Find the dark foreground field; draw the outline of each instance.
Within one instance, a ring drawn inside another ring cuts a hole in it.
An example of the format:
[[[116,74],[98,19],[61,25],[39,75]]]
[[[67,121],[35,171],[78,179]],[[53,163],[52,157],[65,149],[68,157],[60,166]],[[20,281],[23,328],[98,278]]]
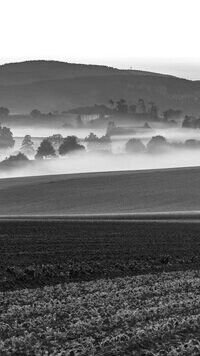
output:
[[[200,220],[184,222],[184,219],[164,221],[90,220],[31,220],[22,220],[0,220],[0,355],[11,356],[44,356],[130,356],[181,356],[200,356]]]
[[[122,356],[127,355],[134,356],[177,356],[200,355],[200,223],[197,218],[196,222],[172,221],[92,221],[39,220],[27,221],[0,221],[0,355],[37,356],[49,355],[54,356]]]
[[[167,221],[83,221],[77,220],[68,221],[62,220],[38,220],[0,221],[0,290],[12,290],[17,288],[34,287],[72,281],[88,281],[103,278],[109,278],[129,276],[146,273],[177,270],[195,269],[200,267],[200,222]]]

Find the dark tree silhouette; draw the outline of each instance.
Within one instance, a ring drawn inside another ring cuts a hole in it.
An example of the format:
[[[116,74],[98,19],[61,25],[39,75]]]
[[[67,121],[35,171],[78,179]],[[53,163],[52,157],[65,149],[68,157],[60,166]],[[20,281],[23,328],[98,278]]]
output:
[[[4,107],[0,107],[0,117],[3,118],[8,117],[10,112],[8,108]]]
[[[126,103],[126,100],[122,98],[121,100],[120,98],[119,102],[118,100],[116,104],[117,104],[117,111],[120,113],[127,113],[128,109],[128,107]]]
[[[87,142],[98,142],[99,139],[97,135],[92,132],[86,137],[85,137],[84,141]]]
[[[15,143],[15,140],[13,139],[13,135],[10,129],[6,127],[2,127],[0,123],[0,148],[4,148],[13,147]]]
[[[180,119],[182,116],[182,111],[180,110],[169,109],[163,112],[163,117],[165,121],[173,119]]]
[[[158,112],[157,107],[154,102],[149,102],[148,105],[148,113],[152,119],[156,119],[158,116]]]
[[[23,153],[19,153],[16,155],[12,155],[7,158],[1,162],[0,163],[0,167],[5,168],[12,168],[17,166],[17,167],[24,164],[25,162],[26,164],[29,160]]]
[[[76,121],[76,126],[78,127],[82,127],[83,126],[83,122],[81,118],[81,117],[80,113],[78,116],[77,114]]]
[[[60,155],[64,155],[73,151],[78,150],[84,150],[85,148],[84,146],[79,144],[77,141],[77,137],[75,136],[69,136],[65,138],[64,138],[63,142],[60,146],[59,149],[59,153]]]
[[[111,98],[109,101],[110,106],[113,108],[115,103]]]
[[[39,110],[35,109],[30,112],[31,117],[36,118],[40,118],[42,114]]]
[[[152,137],[150,141],[148,142],[147,147],[148,151],[151,152],[160,152],[166,149],[168,145],[168,144],[165,137],[159,135],[157,136]]]
[[[22,142],[21,149],[19,149],[23,152],[29,153],[33,153],[34,151],[34,142],[32,140],[30,135],[25,135],[25,136]]]
[[[37,152],[35,158],[38,159],[43,159],[45,157],[55,157],[56,155],[55,150],[53,146],[49,140],[48,139],[44,139],[41,143],[37,150]]]
[[[126,144],[126,152],[129,153],[141,153],[145,151],[145,146],[141,141],[141,140],[133,138],[129,140]]]
[[[47,138],[51,143],[55,149],[58,149],[61,144],[63,141],[63,136],[60,134],[55,134],[51,136],[50,136]]]

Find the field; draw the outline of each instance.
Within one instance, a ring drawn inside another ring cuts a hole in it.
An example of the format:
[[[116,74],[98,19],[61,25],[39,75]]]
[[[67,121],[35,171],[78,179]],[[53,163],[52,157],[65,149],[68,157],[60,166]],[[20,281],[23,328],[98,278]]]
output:
[[[133,171],[98,173],[92,173],[46,176],[0,179],[0,216],[45,215],[88,214],[99,214],[147,212],[184,211],[200,211],[200,193],[199,184],[200,168],[191,168],[166,169],[158,170]]]
[[[83,221],[77,220],[73,221],[57,220],[53,221],[49,220],[27,221],[22,220],[16,221],[0,221],[0,289],[5,290],[19,288],[32,287],[73,281],[91,280],[102,278],[110,278],[157,272],[185,269],[193,269],[198,268],[200,261],[200,223],[196,222],[151,221],[147,222],[139,221]]]
[[[127,172],[35,177],[0,180],[0,355],[72,356],[81,355],[96,356],[153,355],[157,356],[172,355],[200,355],[200,347],[200,209],[199,168],[136,172]],[[168,213],[158,215],[158,211]],[[142,215],[131,215],[137,212]],[[90,214],[82,216],[75,214]]]
[[[0,227],[0,355],[70,355],[121,355],[200,355],[200,270],[200,223],[198,219],[194,221],[174,220],[165,221],[101,220],[70,220],[60,219],[22,220],[0,220]]]
[[[1,303],[0,330],[1,334],[0,355],[103,355],[168,355],[172,356],[181,355],[200,355],[200,271],[191,271],[189,272],[173,272],[154,275],[150,274],[140,276],[102,280],[94,282],[71,283],[30,290],[26,289],[19,291],[0,293]]]

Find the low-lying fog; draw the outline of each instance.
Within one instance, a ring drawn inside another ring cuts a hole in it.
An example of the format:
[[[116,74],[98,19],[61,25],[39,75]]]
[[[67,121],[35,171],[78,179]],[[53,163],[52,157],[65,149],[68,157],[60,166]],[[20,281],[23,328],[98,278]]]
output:
[[[195,166],[200,166],[200,149],[170,149],[164,153],[139,153],[127,154],[125,151],[125,145],[128,140],[133,137],[138,138],[146,145],[152,136],[161,135],[165,137],[170,143],[177,142],[183,142],[188,139],[193,139],[200,140],[200,130],[176,128],[168,129],[157,129],[147,132],[139,132],[124,136],[112,136],[111,153],[89,152],[78,152],[54,159],[50,159],[35,161],[27,166],[28,167],[6,170],[0,169],[0,178],[10,177],[35,175],[56,174],[109,171],[135,170],[150,169]],[[47,129],[17,128],[12,130],[16,143],[14,149],[6,152],[1,152],[1,160],[10,154],[14,154],[20,147],[23,138],[26,134],[30,134],[35,144],[35,150],[44,137],[59,133],[65,137],[69,135],[75,135],[80,139],[80,143],[83,144],[83,140],[91,131],[100,136],[105,135],[105,130],[101,129]]]

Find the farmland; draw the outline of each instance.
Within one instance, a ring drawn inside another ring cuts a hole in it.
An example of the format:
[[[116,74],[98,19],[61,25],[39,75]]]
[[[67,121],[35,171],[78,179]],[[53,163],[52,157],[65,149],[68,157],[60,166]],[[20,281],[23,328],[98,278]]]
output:
[[[0,293],[1,302],[0,309],[0,330],[1,334],[0,349],[0,355],[105,355],[168,355],[172,356],[181,355],[200,355],[200,271],[187,271],[156,274],[149,274],[140,276],[110,279],[97,281],[63,284],[30,290],[26,289],[19,291]]]
[[[114,213],[119,214],[153,212],[200,211],[200,197],[199,182],[200,170],[197,166],[188,168],[166,169],[137,171],[105,172],[74,174],[67,174],[25,177],[11,178],[0,179],[0,216],[22,216],[26,215],[31,216],[35,215],[44,216],[75,214],[110,214]]]
[[[0,221],[0,286],[1,290],[12,290],[18,288],[33,288],[46,285],[66,282],[87,281],[103,278],[111,278],[166,271],[192,269],[198,268],[200,263],[200,222],[196,222],[152,221],[145,222],[141,221],[66,221],[61,219],[56,221],[50,220],[20,220]]]
[[[69,356],[82,355],[116,356],[127,355],[158,355],[200,355],[200,270],[200,220],[156,220],[152,221],[80,219],[69,220],[64,219],[38,219],[0,220],[0,355],[55,355]]]

